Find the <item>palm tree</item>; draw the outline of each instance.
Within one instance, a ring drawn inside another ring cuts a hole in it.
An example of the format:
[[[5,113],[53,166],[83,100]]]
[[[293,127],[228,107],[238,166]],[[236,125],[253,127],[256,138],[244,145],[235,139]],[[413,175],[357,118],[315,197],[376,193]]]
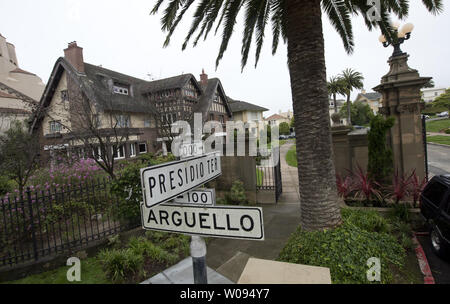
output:
[[[303,137],[296,142],[298,163],[299,187],[301,204],[301,224],[303,229],[312,230],[334,227],[340,224],[341,220],[334,165],[330,129],[329,107],[327,87],[322,24],[322,9],[343,40],[344,47],[348,53],[352,53],[354,45],[351,19],[351,15],[362,15],[369,30],[379,28],[388,41],[394,41],[394,31],[390,25],[389,14],[393,13],[400,18],[407,16],[409,8],[409,0],[384,1],[379,10],[379,18],[369,18],[374,11],[374,5],[367,5],[367,0],[189,0],[166,0],[167,4],[161,19],[162,29],[168,33],[164,46],[168,45],[171,37],[180,21],[194,2],[198,3],[193,16],[193,21],[182,46],[184,50],[192,37],[194,47],[200,39],[206,39],[214,26],[216,34],[222,24],[222,40],[216,62],[217,67],[227,48],[239,12],[244,9],[244,26],[241,52],[242,56],[241,67],[245,67],[254,37],[256,46],[255,67],[258,62],[265,35],[266,26],[270,21],[273,35],[272,54],[276,52],[280,36],[287,45],[288,58],[295,122],[295,132]],[[428,10],[435,14],[443,10],[442,0],[422,0]],[[156,14],[165,0],[157,0],[152,12]]]
[[[328,91],[329,95],[333,97],[334,105],[334,113],[338,113],[337,99],[336,96],[339,95],[345,95],[345,85],[341,77],[336,76],[332,76],[327,83]]]
[[[344,87],[344,91],[347,98],[346,104],[347,108],[347,121],[348,125],[351,125],[351,99],[350,101],[351,92],[355,89],[363,89],[363,82],[364,78],[361,73],[360,73],[349,68],[345,70],[344,70],[340,76],[342,80]]]

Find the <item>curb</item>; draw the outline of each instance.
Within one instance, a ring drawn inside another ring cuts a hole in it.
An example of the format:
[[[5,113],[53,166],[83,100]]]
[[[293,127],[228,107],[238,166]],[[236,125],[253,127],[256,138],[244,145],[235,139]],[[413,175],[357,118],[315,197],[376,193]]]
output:
[[[443,147],[450,148],[450,145],[439,144],[437,143],[427,142],[427,145],[431,145]]]
[[[424,235],[421,233],[414,233],[413,240],[413,241],[416,246],[415,251],[418,261],[420,269],[424,276],[424,284],[435,284],[435,281],[433,276],[429,265],[424,251],[422,247],[417,239],[416,235]]]

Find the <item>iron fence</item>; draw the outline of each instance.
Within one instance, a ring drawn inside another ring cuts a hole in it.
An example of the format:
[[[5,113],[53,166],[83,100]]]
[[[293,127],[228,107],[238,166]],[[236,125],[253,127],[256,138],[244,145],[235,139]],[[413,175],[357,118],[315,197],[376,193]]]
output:
[[[110,192],[110,180],[104,179],[102,180],[94,180],[75,186],[67,186],[56,189],[34,190],[27,188],[24,194],[0,199],[0,267],[8,265],[12,266],[21,263],[33,260],[37,261],[46,256],[75,252],[87,246],[94,241],[101,240],[121,231],[139,226],[139,219],[130,221],[121,218],[120,208],[121,200]]]

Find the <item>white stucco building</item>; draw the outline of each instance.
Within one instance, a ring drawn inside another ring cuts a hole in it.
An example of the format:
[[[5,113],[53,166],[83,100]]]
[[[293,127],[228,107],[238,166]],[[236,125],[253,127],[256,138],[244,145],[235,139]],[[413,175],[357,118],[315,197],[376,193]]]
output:
[[[40,77],[34,74],[21,69],[19,65],[16,53],[15,46],[7,41],[0,33],[0,134],[8,129],[12,121],[17,120],[22,121],[30,116],[33,106],[37,104],[41,97],[44,90],[45,86]]]
[[[433,102],[437,97],[444,93],[445,93],[446,88],[430,88],[426,89],[422,89],[421,91],[423,96],[423,101],[424,99],[425,103]]]

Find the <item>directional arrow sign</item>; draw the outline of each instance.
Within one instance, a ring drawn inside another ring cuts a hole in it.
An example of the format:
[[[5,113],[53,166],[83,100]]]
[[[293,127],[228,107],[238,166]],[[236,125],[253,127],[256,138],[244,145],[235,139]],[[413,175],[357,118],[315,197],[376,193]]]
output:
[[[216,152],[208,154],[194,157],[179,161],[176,161],[141,169],[141,180],[143,192],[144,203],[148,208],[173,199],[180,195],[185,193],[216,178],[221,175],[221,169],[220,154]]]
[[[217,206],[205,208],[192,206],[172,205],[159,205],[148,209],[145,204],[141,202],[142,225],[144,229],[183,233],[187,234],[205,236],[240,239],[264,240],[263,215],[261,208],[253,207]]]
[[[173,201],[174,204],[178,204],[182,205],[189,204],[187,205],[209,206],[214,206],[216,201],[215,198],[215,189],[197,189],[192,191],[191,191],[184,194],[176,197]]]

